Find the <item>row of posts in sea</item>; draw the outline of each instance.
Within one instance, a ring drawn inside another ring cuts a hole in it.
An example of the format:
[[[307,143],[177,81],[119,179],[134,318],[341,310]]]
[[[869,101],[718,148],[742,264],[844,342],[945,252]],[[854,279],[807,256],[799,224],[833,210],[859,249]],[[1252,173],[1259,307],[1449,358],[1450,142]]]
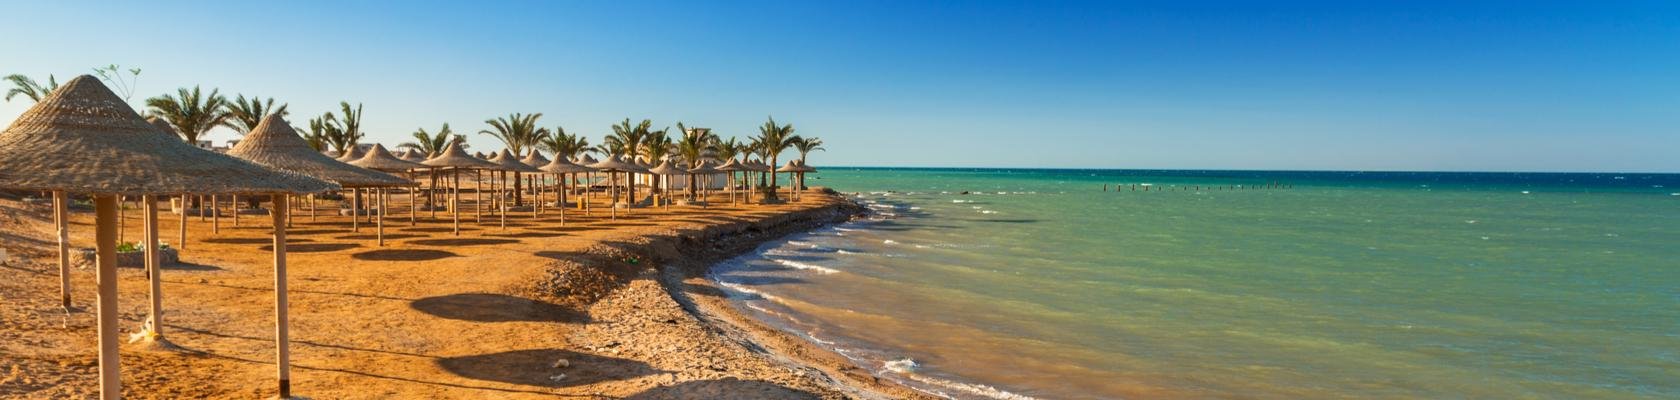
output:
[[[1240,184],[1224,185],[1178,185],[1158,186],[1151,184],[1114,184],[1113,188],[1115,192],[1126,191],[1140,191],[1144,192],[1155,191],[1163,192],[1168,191],[1196,191],[1255,190],[1293,189],[1293,184],[1273,181],[1258,185],[1244,185]],[[1103,192],[1110,191],[1110,184],[1103,184]]]

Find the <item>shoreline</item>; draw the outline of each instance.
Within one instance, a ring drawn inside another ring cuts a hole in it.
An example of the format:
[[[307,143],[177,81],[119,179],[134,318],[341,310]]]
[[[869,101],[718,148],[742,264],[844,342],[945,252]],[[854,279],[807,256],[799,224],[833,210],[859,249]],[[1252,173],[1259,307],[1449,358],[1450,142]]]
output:
[[[555,216],[510,218],[509,229],[462,223],[467,232],[456,238],[436,221],[386,223],[386,246],[373,246],[370,231],[351,232],[347,216],[323,215],[314,220],[299,216],[290,232],[294,392],[311,398],[608,398],[917,399],[934,397],[873,375],[843,357],[742,314],[704,273],[713,265],[789,234],[848,219],[863,210],[843,196],[811,192],[789,204],[639,210],[618,218],[574,216],[562,227]],[[188,218],[189,239],[182,248],[182,264],[163,267],[166,334],[183,352],[158,352],[127,344],[120,349],[126,398],[244,398],[272,396],[272,283],[265,223],[222,224],[219,234],[211,234],[210,222]],[[85,397],[96,391],[92,270],[72,268],[73,299],[81,311],[67,315],[58,310],[57,267],[48,240],[51,220],[40,206],[0,199],[0,244],[16,258],[0,272],[0,295],[13,300],[0,305],[0,339],[0,397]],[[143,324],[148,283],[142,270],[119,269],[119,325],[125,336]],[[88,213],[71,213],[71,245],[78,248],[92,237]],[[177,218],[160,218],[160,232],[174,232]],[[136,213],[129,213],[129,229],[139,229]]]
[[[741,350],[767,358],[780,367],[790,370],[794,376],[811,380],[836,391],[842,398],[863,399],[935,399],[931,395],[874,375],[841,355],[754,318],[738,308],[718,284],[707,275],[719,263],[747,253],[761,245],[794,234],[849,220],[868,212],[865,208],[837,194],[810,194],[822,203],[816,207],[782,213],[757,220],[706,225],[697,229],[681,229],[661,234],[641,235],[642,243],[629,243],[609,249],[597,249],[590,258],[599,263],[604,258],[638,257],[658,265],[639,277],[656,274],[657,289],[704,329],[706,335],[723,339]],[[635,314],[669,323],[657,310]],[[631,284],[617,290],[631,292],[651,289]],[[633,308],[641,309],[652,305],[637,302]],[[614,297],[608,296],[601,302],[611,304]],[[608,310],[591,309],[592,312],[612,313]]]

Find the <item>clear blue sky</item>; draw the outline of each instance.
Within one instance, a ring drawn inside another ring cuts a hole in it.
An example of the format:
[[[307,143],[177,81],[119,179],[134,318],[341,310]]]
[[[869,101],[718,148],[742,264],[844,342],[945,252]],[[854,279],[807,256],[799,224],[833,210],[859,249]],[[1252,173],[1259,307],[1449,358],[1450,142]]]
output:
[[[490,137],[476,134],[485,119],[513,112],[543,112],[543,123],[598,138],[623,117],[711,127],[725,136],[748,136],[769,114],[829,143],[812,161],[820,165],[1292,169],[1590,171],[1680,171],[1680,2],[1583,2],[1579,4],[1424,2],[1225,3],[915,2],[411,2],[135,2],[5,1],[10,16],[0,26],[0,73],[75,75],[109,62],[144,68],[135,100],[195,84],[290,102],[296,126],[345,100],[366,103],[365,129],[373,140],[393,145],[418,128],[449,123],[478,149],[499,148]],[[0,103],[0,121],[11,121],[29,102]]]

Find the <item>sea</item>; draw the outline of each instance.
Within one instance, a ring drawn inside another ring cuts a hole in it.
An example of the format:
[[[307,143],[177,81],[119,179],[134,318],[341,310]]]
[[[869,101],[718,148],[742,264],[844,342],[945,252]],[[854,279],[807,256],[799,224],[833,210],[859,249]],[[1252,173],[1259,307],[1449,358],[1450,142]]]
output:
[[[1680,399],[1680,175],[1631,173],[1524,173],[852,168],[828,166],[807,178],[808,185],[832,188],[870,209],[867,216],[772,242],[712,269],[740,308],[776,327],[832,350],[881,376],[932,394],[957,399],[1132,399],[1177,398],[1305,399]]]

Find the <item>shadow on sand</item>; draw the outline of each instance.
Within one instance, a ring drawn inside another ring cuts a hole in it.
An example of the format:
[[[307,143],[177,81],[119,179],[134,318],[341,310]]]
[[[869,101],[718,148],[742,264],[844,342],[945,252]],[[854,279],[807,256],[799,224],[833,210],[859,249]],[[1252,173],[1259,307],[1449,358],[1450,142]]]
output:
[[[589,318],[581,312],[557,305],[508,295],[481,293],[461,293],[449,295],[421,298],[410,303],[410,307],[430,315],[449,319],[484,322],[585,322]]]
[[[228,244],[272,244],[272,238],[265,237],[261,238],[210,238],[202,239],[202,241],[207,243]],[[288,237],[286,241],[288,244],[299,243],[312,242],[314,239]]]
[[[287,251],[290,252],[304,253],[317,252],[328,252],[345,250],[362,246],[358,244],[348,243],[314,243],[292,244],[288,240]],[[273,251],[273,245],[260,246],[260,250],[269,251]]]
[[[529,349],[479,355],[443,358],[436,361],[440,367],[458,376],[470,379],[546,387],[564,387],[585,385],[606,381],[629,379],[661,372],[642,362],[557,349]],[[552,367],[558,359],[566,359],[570,364],[570,368],[558,369]],[[557,380],[551,378],[563,372],[567,377]]]
[[[623,398],[627,400],[706,399],[818,399],[818,395],[802,390],[786,387],[765,381],[751,380],[742,380],[731,377],[719,379],[682,382],[674,385],[657,387]]]
[[[420,245],[433,246],[462,246],[493,245],[518,243],[520,240],[510,239],[472,238],[459,238],[457,239],[426,239],[409,241],[408,243]]]
[[[441,259],[451,257],[458,257],[459,255],[452,252],[440,250],[412,249],[386,249],[384,250],[374,250],[355,253],[351,255],[352,258],[360,260],[377,261],[428,261]]]

